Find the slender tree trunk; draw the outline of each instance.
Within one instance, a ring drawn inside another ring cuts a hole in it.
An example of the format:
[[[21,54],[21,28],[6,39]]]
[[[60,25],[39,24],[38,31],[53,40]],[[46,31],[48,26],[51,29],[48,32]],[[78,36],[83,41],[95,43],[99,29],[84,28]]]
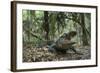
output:
[[[30,31],[30,11],[27,11],[28,16],[27,17],[28,22],[27,20],[28,24],[27,22],[28,26],[27,27]],[[30,42],[30,33],[28,33],[28,42]]]
[[[83,46],[88,45],[88,41],[87,36],[85,25],[85,18],[84,14],[80,14],[81,16],[81,21],[82,33],[82,38]]]
[[[49,19],[48,15],[48,11],[44,11],[44,22],[43,27],[45,34],[45,38],[48,42],[49,38],[49,23],[48,19]]]

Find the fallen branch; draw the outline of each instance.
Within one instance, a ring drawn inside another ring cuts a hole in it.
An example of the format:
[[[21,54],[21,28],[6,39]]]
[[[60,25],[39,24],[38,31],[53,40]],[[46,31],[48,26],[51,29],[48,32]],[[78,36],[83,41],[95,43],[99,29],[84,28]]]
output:
[[[24,28],[25,31],[29,33],[34,37],[40,39],[38,40],[43,40],[43,41],[45,40],[41,38],[35,34],[31,31],[27,29]]]

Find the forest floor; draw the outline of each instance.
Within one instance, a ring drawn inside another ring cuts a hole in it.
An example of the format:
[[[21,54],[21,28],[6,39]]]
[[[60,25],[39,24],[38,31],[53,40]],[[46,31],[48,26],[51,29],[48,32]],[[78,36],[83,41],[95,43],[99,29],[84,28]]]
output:
[[[29,47],[24,47],[23,50],[23,62],[41,62],[54,61],[58,61],[73,60],[81,60],[90,59],[91,58],[91,54],[90,47],[89,46],[81,47],[76,48],[76,50],[80,53],[82,54],[77,54],[72,51],[68,50],[70,51],[66,51],[68,52],[65,54],[50,52],[48,49],[48,48],[45,47],[41,48],[35,48],[31,46],[27,46]]]

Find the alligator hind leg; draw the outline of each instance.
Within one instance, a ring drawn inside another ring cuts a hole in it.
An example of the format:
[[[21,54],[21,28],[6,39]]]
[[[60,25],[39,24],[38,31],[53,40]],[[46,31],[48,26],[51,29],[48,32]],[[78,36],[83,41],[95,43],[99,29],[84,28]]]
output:
[[[72,46],[69,48],[77,54],[80,55],[82,55],[82,53],[77,52],[75,48]]]

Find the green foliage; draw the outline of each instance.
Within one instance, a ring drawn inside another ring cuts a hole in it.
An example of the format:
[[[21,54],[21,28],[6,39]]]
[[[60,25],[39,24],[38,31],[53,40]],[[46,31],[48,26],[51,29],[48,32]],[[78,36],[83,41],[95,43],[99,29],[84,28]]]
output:
[[[24,42],[22,43],[32,42],[34,45],[35,46],[44,42],[53,40],[53,41],[57,40],[58,37],[64,33],[66,33],[74,30],[77,31],[77,35],[75,39],[73,39],[79,43],[79,44],[83,44],[85,42],[90,44],[91,36],[91,14],[89,13],[80,13],[68,12],[64,12],[50,11],[46,11],[48,12],[47,17],[48,15],[48,23],[44,22],[45,17],[43,16],[45,15],[44,12],[44,11],[28,10],[23,10],[22,12],[23,28],[23,40]],[[48,25],[48,30],[46,25],[44,28],[43,26],[44,24]],[[47,37],[47,35],[49,39],[44,38]],[[87,38],[87,40],[83,40],[86,38]],[[83,18],[82,16],[83,14]],[[45,28],[46,30],[44,30]]]

